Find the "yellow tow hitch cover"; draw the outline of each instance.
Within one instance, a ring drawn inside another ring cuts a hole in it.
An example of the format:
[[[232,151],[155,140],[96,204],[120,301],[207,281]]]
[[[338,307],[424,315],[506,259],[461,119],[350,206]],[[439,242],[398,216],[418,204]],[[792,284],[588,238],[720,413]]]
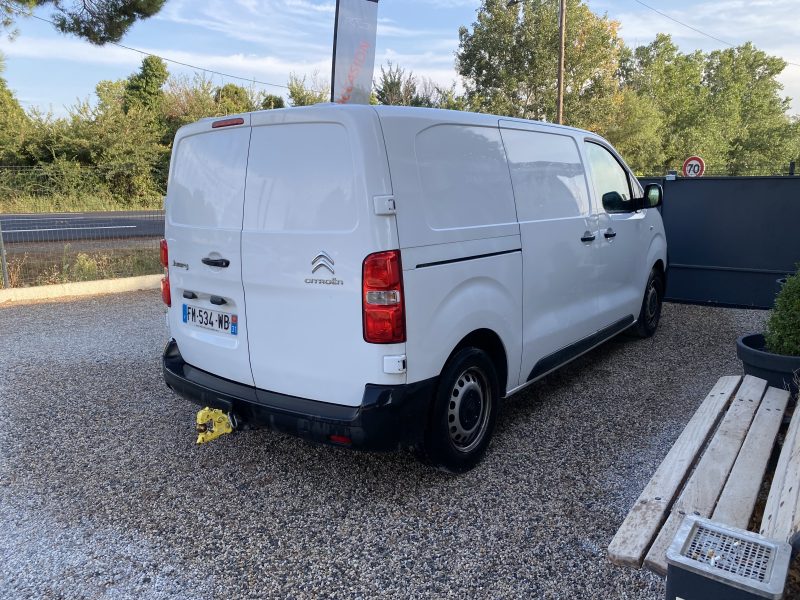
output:
[[[198,433],[197,444],[201,444],[210,442],[222,436],[233,432],[234,428],[233,424],[229,415],[221,410],[205,407],[198,412],[196,416],[196,429]]]

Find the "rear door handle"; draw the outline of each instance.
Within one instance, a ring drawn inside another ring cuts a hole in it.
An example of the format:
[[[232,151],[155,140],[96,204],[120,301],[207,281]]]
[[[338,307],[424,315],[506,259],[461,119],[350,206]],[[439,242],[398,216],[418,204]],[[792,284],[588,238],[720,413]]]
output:
[[[202,263],[209,266],[223,268],[227,268],[230,264],[230,260],[222,258],[216,259],[207,257],[202,259]]]
[[[585,243],[586,242],[590,242],[595,240],[596,238],[595,234],[587,230],[583,235],[580,240]]]
[[[614,229],[609,228],[604,234],[605,239],[610,239],[615,238],[617,234],[612,230]]]

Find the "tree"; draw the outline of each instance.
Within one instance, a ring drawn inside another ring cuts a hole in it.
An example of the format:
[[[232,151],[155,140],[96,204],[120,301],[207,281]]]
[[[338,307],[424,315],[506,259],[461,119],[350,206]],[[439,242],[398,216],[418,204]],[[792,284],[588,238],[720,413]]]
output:
[[[519,117],[554,121],[556,112],[556,93],[558,46],[558,0],[530,0],[508,7],[506,0],[484,0],[472,28],[460,27],[456,69],[465,81],[468,102],[476,110]],[[618,35],[619,23],[594,14],[582,0],[568,0],[569,25],[566,33],[565,108],[565,121],[570,124],[595,129],[608,120],[614,109],[613,99],[618,87],[618,63],[624,47]]]
[[[129,77],[126,82],[123,99],[123,106],[126,112],[132,107],[136,106],[147,109],[153,110],[158,107],[163,97],[162,87],[167,81],[169,74],[166,64],[162,59],[155,56],[148,56],[144,58],[139,72]]]
[[[654,171],[661,173],[664,160],[663,140],[664,136],[663,115],[653,103],[639,95],[632,88],[626,88],[614,97],[615,109],[612,121],[606,125],[604,134],[620,153],[635,172],[641,174],[650,174]]]
[[[225,115],[235,113],[248,112],[254,109],[247,89],[235,84],[229,83],[220,87],[215,90],[214,99],[218,107],[218,113]]]
[[[306,76],[301,78],[292,72],[289,77],[288,85],[289,91],[289,99],[292,106],[307,106],[330,101],[330,88],[328,84],[320,81],[317,73],[312,74],[310,86],[306,87]]]
[[[283,97],[271,94],[265,94],[262,99],[261,104],[261,109],[265,110],[274,109],[278,109],[285,108],[285,102]]]
[[[695,153],[703,154],[708,164],[719,164],[724,161],[725,145],[720,133],[720,128],[711,123],[716,117],[708,108],[708,88],[704,84],[705,57],[701,51],[684,54],[680,53],[667,34],[658,34],[652,43],[637,48],[626,56],[620,68],[623,85],[654,106],[662,117],[661,141],[662,161],[660,165],[650,165],[664,169],[677,167],[687,157]]]
[[[436,107],[438,108],[450,110],[468,110],[467,100],[463,95],[459,95],[456,91],[455,82],[448,88],[437,87],[436,90],[437,97],[436,102]]]
[[[377,99],[380,104],[389,105],[401,105],[410,106],[419,105],[420,98],[417,94],[417,81],[412,72],[407,74],[399,65],[394,65],[389,61],[386,69],[381,65],[381,73],[375,89],[375,94]]]
[[[707,54],[701,52],[681,53],[668,35],[659,34],[651,44],[639,47],[623,58],[620,67],[620,78],[625,89],[633,91],[648,104],[656,109],[660,119],[660,138],[655,144],[661,147],[661,162],[650,166],[663,169],[679,167],[685,158],[693,154],[700,154],[712,170],[726,172],[732,175],[771,169],[779,170],[797,155],[798,142],[797,127],[786,114],[789,107],[788,99],[781,96],[782,87],[777,78],[785,66],[785,61],[767,55],[750,44]]]
[[[22,159],[22,149],[29,123],[28,117],[13,92],[8,88],[6,80],[0,76],[0,165],[9,165],[18,164]],[[0,75],[4,70],[4,58],[0,53]]]
[[[709,53],[706,63],[706,77],[708,81],[710,108],[714,113],[725,117],[725,122],[718,125],[727,149],[725,160],[730,175],[746,174],[751,170],[770,165],[776,168],[788,162],[789,157],[793,157],[793,139],[797,134],[786,115],[791,101],[781,95],[782,87],[777,78],[787,64],[783,59],[769,56],[749,43],[738,47]]]
[[[125,97],[127,90],[127,81],[118,81],[102,81],[96,86],[97,104],[93,106],[87,102],[82,102],[70,112],[73,147],[82,149],[88,163],[97,166],[106,184],[115,196],[134,201],[160,196],[166,178],[157,174],[170,149],[162,143],[162,125],[158,115],[152,108],[137,103],[125,110]]]
[[[37,7],[52,6],[55,11],[51,17],[60,32],[74,34],[98,45],[119,41],[136,21],[151,17],[160,11],[167,0],[9,0],[4,0],[0,5],[0,24],[13,35],[13,27],[18,17],[28,15]]]
[[[455,82],[448,88],[442,88],[430,79],[423,77],[418,77],[389,61],[386,67],[381,66],[381,74],[375,86],[374,96],[377,104],[392,105],[399,105],[460,110],[466,110],[466,100],[455,92]]]
[[[185,76],[170,77],[165,86],[163,100],[161,106],[161,115],[165,126],[162,138],[163,144],[171,144],[178,129],[182,126],[205,117],[217,115],[218,106],[214,98],[214,86],[212,80],[207,76],[196,74],[192,79]]]

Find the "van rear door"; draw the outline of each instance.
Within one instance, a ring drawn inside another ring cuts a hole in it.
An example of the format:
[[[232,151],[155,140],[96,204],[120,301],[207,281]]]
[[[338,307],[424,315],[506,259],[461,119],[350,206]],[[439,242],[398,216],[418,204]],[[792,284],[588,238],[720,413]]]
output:
[[[241,240],[245,182],[250,135],[249,114],[232,119],[201,121],[181,129],[175,139],[166,203],[166,230],[172,303],[169,313],[170,330],[185,361],[192,366],[236,382],[254,385],[248,357],[247,328],[241,272]]]
[[[267,402],[269,392],[350,406],[361,404],[366,384],[405,384],[405,373],[384,373],[384,355],[404,355],[405,344],[367,344],[363,338],[362,311],[362,263],[369,253],[398,248],[394,215],[376,215],[375,203],[391,193],[388,165],[377,115],[371,107],[320,106],[253,113],[242,240],[243,280],[246,295],[251,367],[258,392]]]

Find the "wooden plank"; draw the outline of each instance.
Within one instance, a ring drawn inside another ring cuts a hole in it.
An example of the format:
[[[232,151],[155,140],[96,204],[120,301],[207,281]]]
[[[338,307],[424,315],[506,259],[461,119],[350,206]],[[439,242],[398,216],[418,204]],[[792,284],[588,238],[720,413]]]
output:
[[[766,388],[766,381],[750,376],[746,376],[722,421],[673,507],[670,516],[651,547],[644,562],[647,567],[657,573],[664,575],[667,567],[666,553],[685,515],[692,514],[709,517],[729,475]]]
[[[760,532],[767,537],[784,541],[791,541],[798,530],[798,496],[800,492],[800,409],[796,408],[781,451],[765,509]]]
[[[788,391],[769,387],[766,392],[712,515],[712,519],[720,523],[742,529],[747,529],[761,486],[790,395]]]
[[[662,525],[679,489],[683,484],[701,449],[706,442],[740,383],[741,378],[737,376],[728,376],[720,378],[703,401],[637,500],[608,547],[609,559],[616,564],[639,568],[646,552]]]

